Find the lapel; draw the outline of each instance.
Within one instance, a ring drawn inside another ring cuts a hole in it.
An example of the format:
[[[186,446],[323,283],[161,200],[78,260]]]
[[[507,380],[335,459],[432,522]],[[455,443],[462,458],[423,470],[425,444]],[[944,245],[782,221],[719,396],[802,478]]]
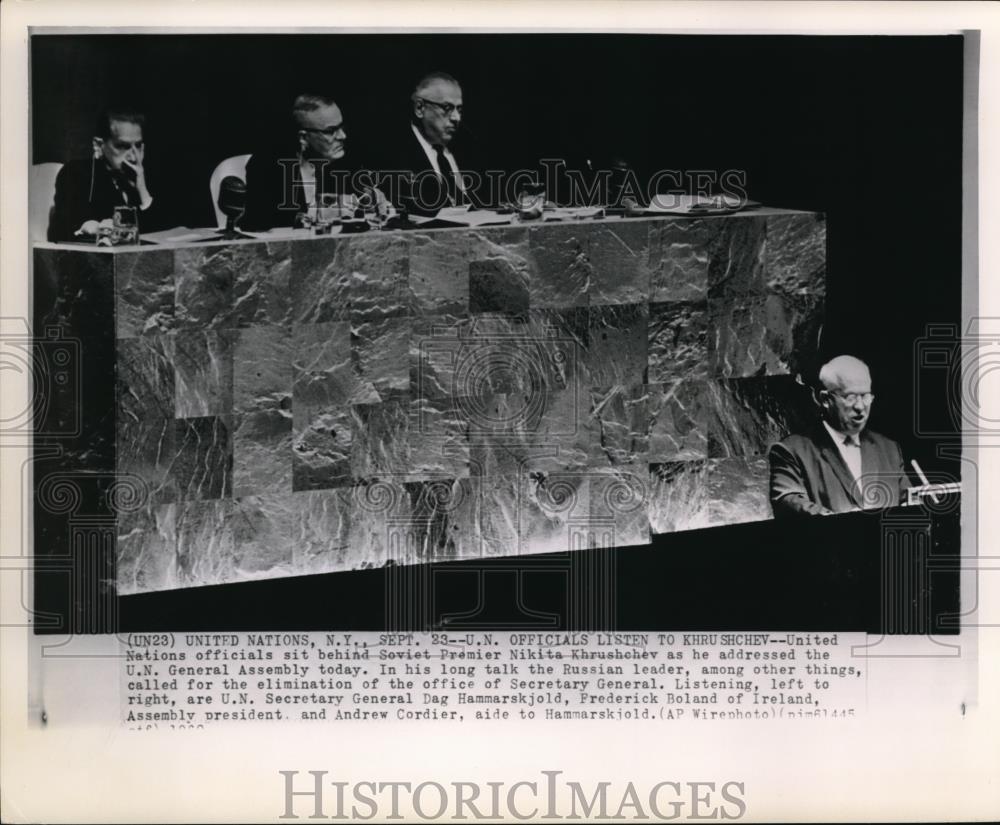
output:
[[[834,443],[830,434],[821,422],[817,428],[817,437],[816,441],[820,446],[820,456],[830,467],[842,485],[850,500],[858,507],[862,506],[859,496],[860,492],[849,469],[843,459],[838,448]],[[862,467],[864,472],[864,449],[862,455]],[[863,438],[860,443],[865,443]]]
[[[861,432],[860,438],[862,462],[862,470],[863,474],[881,472],[883,468],[883,463],[875,440],[871,438],[867,429]]]

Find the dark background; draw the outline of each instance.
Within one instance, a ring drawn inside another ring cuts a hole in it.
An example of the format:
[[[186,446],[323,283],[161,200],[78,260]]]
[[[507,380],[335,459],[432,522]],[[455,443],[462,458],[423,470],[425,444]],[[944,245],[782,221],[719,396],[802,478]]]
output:
[[[291,99],[301,87],[330,91],[343,108],[351,155],[362,160],[376,151],[386,136],[407,128],[408,98],[415,80],[429,70],[445,70],[462,81],[467,141],[488,167],[507,169],[533,167],[541,157],[626,157],[636,170],[746,170],[749,196],[768,205],[825,212],[828,220],[828,302],[823,341],[824,354],[854,353],[871,364],[877,396],[870,426],[895,438],[931,473],[957,474],[957,465],[936,455],[941,437],[927,438],[921,429],[954,430],[950,399],[939,373],[916,375],[917,352],[928,325],[960,322],[963,79],[963,37],[678,36],[668,35],[480,35],[330,35],[34,36],[32,42],[32,162],[61,161],[88,155],[95,114],[108,105],[126,101],[147,112],[147,165],[180,194],[179,223],[197,227],[214,223],[207,183],[219,159],[259,148],[287,129]],[[712,576],[733,591],[776,587],[775,594],[786,592],[793,574],[827,582],[829,557],[796,574],[781,568],[808,551],[788,530],[770,523],[760,533],[703,531],[686,538],[662,536],[653,549],[684,543],[696,559],[664,568],[690,581]],[[132,614],[140,625],[190,597],[201,615],[226,594],[284,594],[290,584],[269,583],[204,589],[204,596],[160,596],[156,608]],[[763,552],[764,571],[745,571],[717,554]],[[228,615],[220,608],[207,622],[254,621]],[[737,626],[756,625],[753,612],[733,614]],[[792,555],[780,563],[766,554],[781,545]],[[650,566],[633,562],[631,575],[642,579]],[[678,616],[686,604],[683,587],[675,596]],[[634,561],[646,551],[621,551]],[[794,627],[798,608],[784,613]],[[258,626],[277,627],[270,615]]]

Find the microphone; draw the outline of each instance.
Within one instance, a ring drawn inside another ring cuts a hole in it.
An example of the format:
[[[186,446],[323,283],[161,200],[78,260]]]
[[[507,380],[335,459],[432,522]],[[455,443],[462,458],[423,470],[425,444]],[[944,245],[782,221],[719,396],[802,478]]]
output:
[[[221,182],[217,202],[219,209],[227,218],[226,228],[215,233],[223,240],[246,239],[251,237],[239,231],[237,227],[237,222],[244,214],[246,207],[246,183],[237,176],[226,176]]]
[[[911,465],[920,479],[921,483],[925,486],[930,487],[930,482],[924,473],[917,461],[914,458],[911,462]],[[928,491],[928,495],[934,504],[939,504],[940,501],[934,492]]]

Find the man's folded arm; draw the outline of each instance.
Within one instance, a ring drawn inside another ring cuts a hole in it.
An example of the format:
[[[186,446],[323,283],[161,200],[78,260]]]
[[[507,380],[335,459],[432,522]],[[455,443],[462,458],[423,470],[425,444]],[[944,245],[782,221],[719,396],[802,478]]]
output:
[[[768,454],[770,469],[770,499],[775,518],[802,515],[827,515],[833,512],[813,501],[810,496],[804,482],[804,474],[799,459],[789,448],[779,443],[772,446]]]

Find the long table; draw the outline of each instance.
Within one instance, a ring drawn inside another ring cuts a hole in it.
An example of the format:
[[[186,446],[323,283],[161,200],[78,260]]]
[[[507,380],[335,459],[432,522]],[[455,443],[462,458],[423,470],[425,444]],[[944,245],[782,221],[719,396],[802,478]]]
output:
[[[613,219],[367,233],[353,235],[111,248],[40,244],[33,250],[35,336],[46,375],[36,377],[41,409],[34,460],[36,554],[54,561],[89,552],[122,594],[374,567],[648,544],[654,534],[768,519],[766,447],[809,416],[808,395],[794,377],[814,359],[824,306],[826,243],[824,216],[792,210],[765,209],[723,216]]]

